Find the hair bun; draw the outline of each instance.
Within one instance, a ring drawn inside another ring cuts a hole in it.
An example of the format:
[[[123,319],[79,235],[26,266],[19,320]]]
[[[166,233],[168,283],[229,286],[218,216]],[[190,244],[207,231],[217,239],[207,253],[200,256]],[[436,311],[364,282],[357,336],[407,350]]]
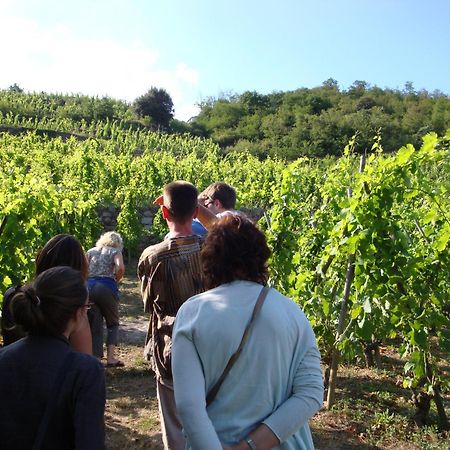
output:
[[[21,290],[25,295],[31,301],[33,305],[40,306],[41,302],[41,300],[37,294],[36,293],[33,287],[29,285],[21,287]]]

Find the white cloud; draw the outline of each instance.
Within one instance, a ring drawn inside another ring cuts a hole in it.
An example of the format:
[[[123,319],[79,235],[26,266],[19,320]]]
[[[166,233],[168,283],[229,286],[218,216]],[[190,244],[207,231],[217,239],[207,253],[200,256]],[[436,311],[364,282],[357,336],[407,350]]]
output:
[[[198,106],[194,104],[180,104],[179,106],[178,104],[177,114],[177,118],[181,118],[186,121],[195,116],[199,114],[200,110]]]
[[[27,91],[38,91],[87,94],[101,96],[105,95],[130,101],[143,94],[152,86],[165,88],[173,98],[177,118],[187,120],[195,110],[193,93],[198,83],[199,77],[198,71],[181,62],[174,69],[164,70],[158,66],[159,52],[138,42],[128,44],[108,39],[91,40],[76,35],[62,24],[45,29],[33,20],[3,13],[0,17],[0,42],[3,42],[0,72],[0,88],[5,88],[14,83],[18,84]]]
[[[0,0],[0,9],[1,7],[3,11],[6,11],[7,8],[10,8],[14,6],[14,0]]]
[[[176,66],[176,73],[179,78],[191,84],[196,84],[198,83],[199,75],[197,71],[189,67],[186,64],[182,63]]]

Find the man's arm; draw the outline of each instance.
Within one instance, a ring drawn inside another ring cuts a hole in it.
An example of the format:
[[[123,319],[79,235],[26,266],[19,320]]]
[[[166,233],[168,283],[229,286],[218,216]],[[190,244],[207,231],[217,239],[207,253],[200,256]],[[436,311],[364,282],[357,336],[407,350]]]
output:
[[[198,219],[207,230],[209,230],[214,224],[218,219],[215,214],[214,214],[209,210],[200,202],[198,204],[198,212],[197,217]]]
[[[151,268],[149,263],[148,258],[144,251],[139,260],[137,268],[137,274],[140,281],[140,289],[143,302],[144,306],[144,311],[148,313],[150,312],[149,291],[149,286],[150,272]]]

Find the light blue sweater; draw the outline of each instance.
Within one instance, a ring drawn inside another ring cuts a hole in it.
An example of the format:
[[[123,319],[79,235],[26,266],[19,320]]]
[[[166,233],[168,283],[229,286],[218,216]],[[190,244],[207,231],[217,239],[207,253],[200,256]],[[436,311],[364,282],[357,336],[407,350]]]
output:
[[[320,356],[310,324],[298,305],[271,288],[259,315],[256,319],[242,353],[225,380],[212,404],[206,409],[205,396],[221,375],[230,357],[239,346],[245,326],[249,320],[262,286],[256,283],[244,281],[234,281],[193,297],[180,307],[174,326],[172,364],[176,404],[190,448],[194,450],[222,450],[222,443],[231,445],[237,443],[263,422],[275,433],[281,443],[277,448],[285,450],[302,449],[314,449],[308,421],[321,407],[323,399],[323,378],[320,366]]]

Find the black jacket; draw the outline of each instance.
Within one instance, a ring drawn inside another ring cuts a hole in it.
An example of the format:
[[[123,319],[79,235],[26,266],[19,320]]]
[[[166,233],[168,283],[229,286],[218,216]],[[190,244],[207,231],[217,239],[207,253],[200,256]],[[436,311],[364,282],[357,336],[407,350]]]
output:
[[[65,357],[71,350],[68,340],[63,338],[28,336],[0,350],[0,447],[9,450],[31,450],[49,397],[59,369]],[[105,380],[103,366],[92,356],[75,352],[75,355],[67,372],[55,405],[55,409],[48,427],[42,450],[105,450],[104,439]]]

